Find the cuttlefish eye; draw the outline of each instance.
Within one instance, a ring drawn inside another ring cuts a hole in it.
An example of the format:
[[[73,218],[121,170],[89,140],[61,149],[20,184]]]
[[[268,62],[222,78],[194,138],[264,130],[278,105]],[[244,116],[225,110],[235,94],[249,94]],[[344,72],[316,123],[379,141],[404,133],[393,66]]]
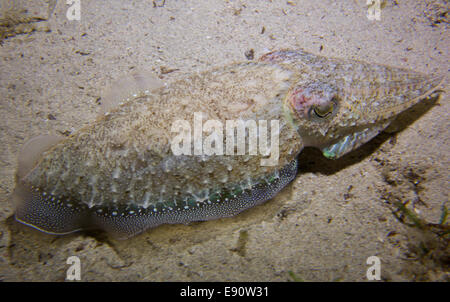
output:
[[[330,101],[324,104],[312,105],[309,111],[309,116],[310,118],[321,119],[325,119],[329,118],[336,112],[337,108],[337,101],[335,97],[333,97]]]
[[[329,119],[336,114],[339,102],[338,97],[339,95],[337,89],[332,85],[318,81],[308,84],[299,84],[291,91],[286,99],[286,103],[299,120],[306,119],[317,121],[322,121],[326,119]]]

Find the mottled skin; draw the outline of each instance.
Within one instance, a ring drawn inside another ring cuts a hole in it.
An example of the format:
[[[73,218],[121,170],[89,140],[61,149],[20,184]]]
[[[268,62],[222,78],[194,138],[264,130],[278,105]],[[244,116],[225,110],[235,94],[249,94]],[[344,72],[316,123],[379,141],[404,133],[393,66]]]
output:
[[[314,55],[301,51],[280,51],[264,55],[261,60],[266,62],[287,64],[298,71],[299,78],[286,99],[289,107],[294,115],[293,119],[304,146],[312,146],[320,148],[326,157],[337,158],[366,142],[383,130],[397,115],[418,102],[437,89],[443,81],[443,76],[430,76],[409,70],[349,60],[331,59]],[[311,106],[322,105],[323,112],[331,102],[334,109],[329,116],[322,118],[310,114]],[[346,140],[345,147],[330,153],[329,149]],[[354,137],[354,141],[347,140]]]
[[[337,158],[366,142],[385,128],[394,117],[432,92],[441,83],[442,79],[404,70],[358,62],[324,58],[300,51],[281,51],[265,55],[257,62],[237,64],[204,72],[148,93],[140,93],[86,127],[59,142],[41,155],[28,171],[18,176],[14,198],[17,203],[16,219],[46,232],[61,234],[87,228],[101,228],[120,238],[126,238],[163,223],[182,223],[230,216],[271,198],[295,177],[297,167],[296,158],[304,146],[320,147],[326,157]],[[279,120],[279,162],[273,166],[261,166],[262,155],[174,155],[169,147],[174,135],[170,129],[175,120],[187,120],[192,124],[194,112],[202,112],[204,120],[219,120],[225,125],[225,120]]]

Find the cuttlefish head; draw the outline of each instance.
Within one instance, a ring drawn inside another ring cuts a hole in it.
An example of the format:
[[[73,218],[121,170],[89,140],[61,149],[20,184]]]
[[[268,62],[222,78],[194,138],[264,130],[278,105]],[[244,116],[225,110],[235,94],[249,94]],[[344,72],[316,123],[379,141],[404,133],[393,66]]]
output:
[[[443,81],[444,76],[429,76],[401,69],[391,69],[387,67],[379,67],[384,69],[383,76],[389,71],[389,78],[373,74],[363,75],[355,73],[339,77],[330,77],[310,80],[314,77],[306,77],[302,80],[290,91],[285,100],[284,106],[287,117],[297,130],[305,146],[312,146],[320,149],[326,158],[338,158],[365,143],[382,131],[402,112],[424,99],[437,90]]]

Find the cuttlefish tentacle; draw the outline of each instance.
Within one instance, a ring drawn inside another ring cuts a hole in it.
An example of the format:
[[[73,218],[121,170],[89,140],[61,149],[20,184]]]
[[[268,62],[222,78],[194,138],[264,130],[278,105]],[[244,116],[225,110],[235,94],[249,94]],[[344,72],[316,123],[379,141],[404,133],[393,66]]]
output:
[[[106,106],[108,112],[100,118],[66,138],[40,138],[25,146],[25,151],[21,152],[13,199],[16,204],[16,220],[48,233],[63,234],[83,229],[95,228],[104,230],[119,238],[128,238],[160,224],[180,223],[229,217],[272,198],[295,177],[297,169],[297,156],[305,146],[318,147],[328,158],[337,158],[365,143],[389,125],[396,115],[405,110],[436,89],[444,79],[405,70],[361,62],[324,58],[300,50],[273,52],[262,57],[259,61],[232,65],[207,71],[167,85],[162,85],[143,76],[134,75],[127,81],[145,92],[137,92],[122,102],[115,97],[114,107]],[[172,143],[178,126],[195,127],[185,130],[191,137],[200,134],[206,138],[199,146],[198,139],[186,149],[188,154],[174,154]],[[211,131],[219,124],[227,128],[229,121],[240,121],[246,125],[241,138],[227,140],[228,134]],[[278,128],[269,128],[267,145],[277,147],[269,154],[262,152],[250,153],[252,142],[263,140],[260,130],[271,124],[275,120]],[[231,153],[203,153],[208,140],[220,145]],[[245,143],[244,153],[236,152],[239,148],[233,144],[240,140]],[[129,90],[126,85],[116,85],[128,95]],[[266,165],[268,157],[275,154],[276,160]],[[205,130],[195,128],[196,123],[205,124]],[[257,132],[251,125],[260,126]]]

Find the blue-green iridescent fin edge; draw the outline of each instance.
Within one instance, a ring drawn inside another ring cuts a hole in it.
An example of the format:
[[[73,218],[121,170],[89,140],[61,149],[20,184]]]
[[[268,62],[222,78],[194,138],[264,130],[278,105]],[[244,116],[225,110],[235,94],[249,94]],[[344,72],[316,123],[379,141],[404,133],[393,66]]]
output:
[[[132,207],[124,205],[116,208],[107,208],[96,206],[90,208],[78,202],[71,202],[69,198],[59,198],[38,188],[21,183],[16,188],[12,198],[16,200],[17,208],[15,217],[17,221],[47,233],[61,235],[81,230],[97,228],[107,232],[117,239],[126,239],[134,236],[148,229],[164,224],[188,223],[194,221],[203,221],[233,216],[247,209],[271,199],[283,188],[295,178],[297,171],[297,160],[295,159],[276,173],[263,177],[251,184],[235,189],[230,189],[210,195],[209,199],[203,202],[179,204],[175,206],[150,207],[146,208],[137,206]]]

